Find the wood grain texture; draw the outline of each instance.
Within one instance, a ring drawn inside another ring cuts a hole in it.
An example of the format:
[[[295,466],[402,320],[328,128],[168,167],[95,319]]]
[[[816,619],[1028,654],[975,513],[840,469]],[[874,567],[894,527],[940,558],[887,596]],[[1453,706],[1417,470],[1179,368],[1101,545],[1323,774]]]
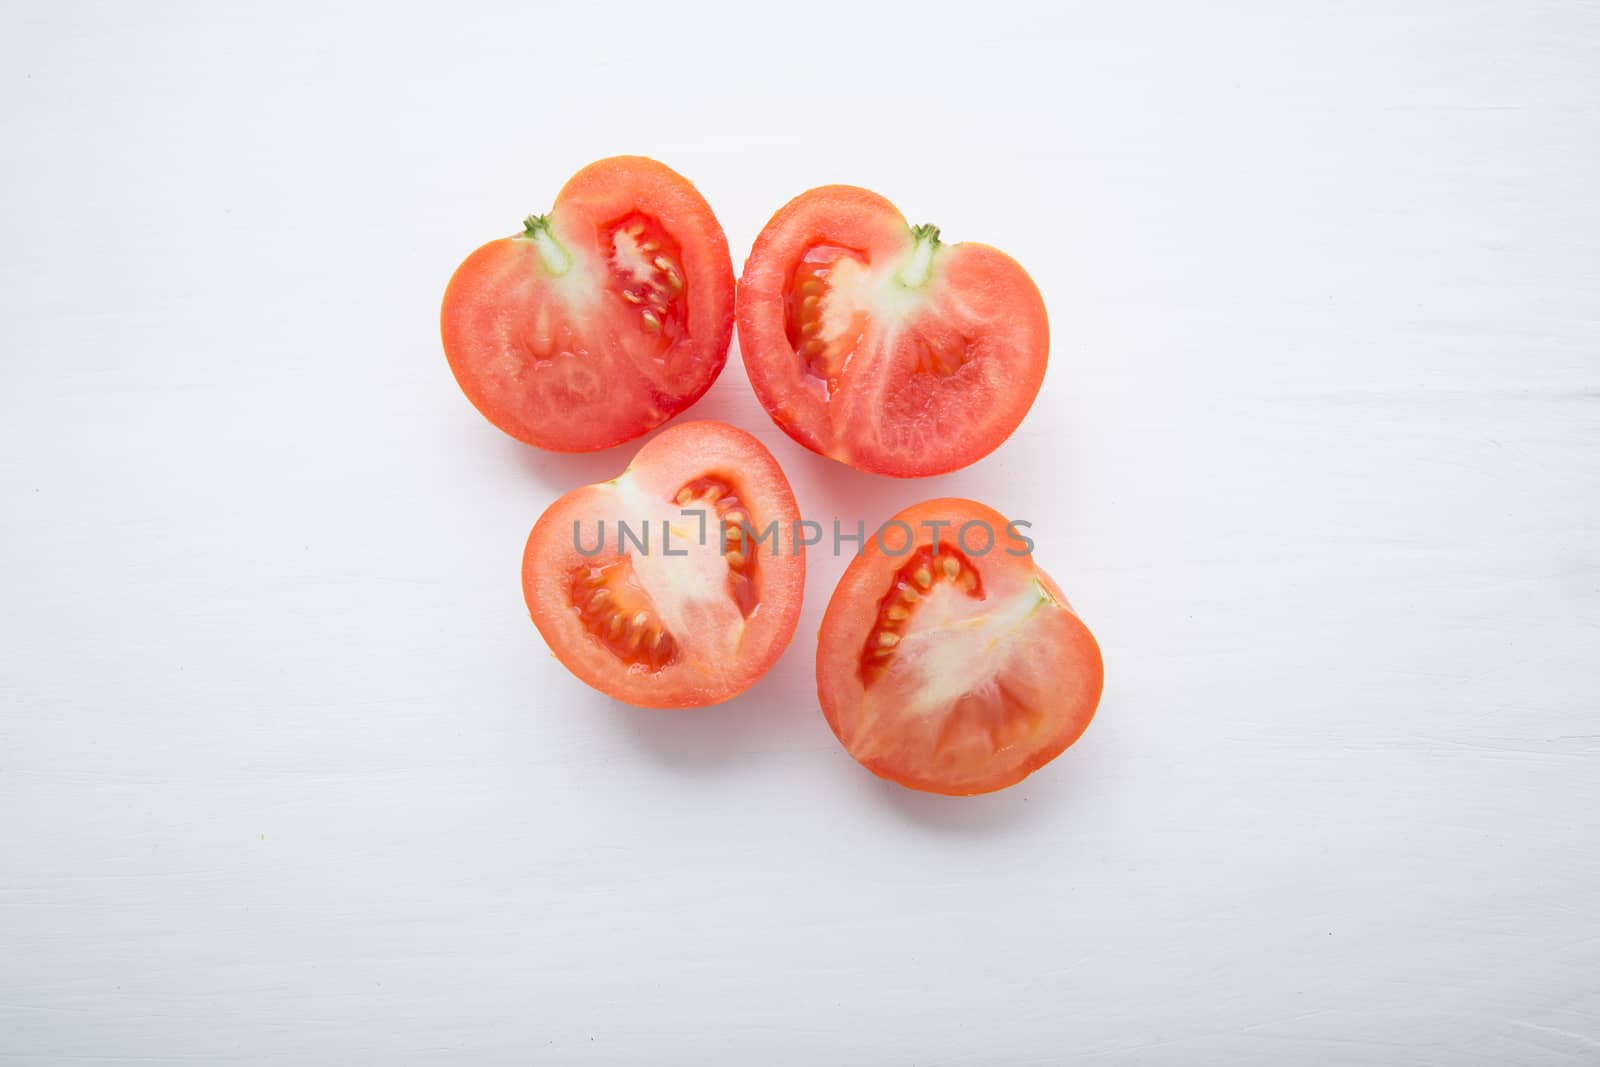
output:
[[[1401,4],[808,6],[802,10],[683,5],[211,6],[9,5],[0,17],[0,330],[8,379],[0,398],[0,544],[8,606],[0,631],[0,1062],[739,1064],[1574,1064],[1600,1061],[1600,6],[1510,1]],[[582,458],[538,454],[496,434],[456,392],[437,341],[438,298],[460,257],[539,210],[582,163],[623,150],[657,156],[695,181],[718,212],[738,262],[771,212],[803,188],[832,181],[871,186],[952,239],[996,244],[1029,268],[1049,304],[1054,348],[1040,401],[1011,442],[969,471],[920,484],[861,476],[803,452],[767,421],[735,360],[692,415],[735,421],[775,451],[810,518],[877,521],[927,496],[973,496],[1032,523],[1039,555],[1103,644],[1108,684],[1100,716],[1079,745],[1017,789],[968,802],[910,794],[872,779],[835,744],[814,702],[812,635],[844,561],[816,553],[796,645],[754,691],[702,713],[638,713],[585,690],[548,657],[519,600],[518,557],[531,520],[562,490],[621,469],[632,448]]]

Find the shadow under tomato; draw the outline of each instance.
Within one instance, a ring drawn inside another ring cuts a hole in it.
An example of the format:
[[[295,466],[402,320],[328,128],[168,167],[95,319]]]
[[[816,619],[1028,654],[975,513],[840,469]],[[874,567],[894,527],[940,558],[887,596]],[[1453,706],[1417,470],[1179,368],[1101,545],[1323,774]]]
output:
[[[696,773],[747,763],[785,744],[785,736],[803,732],[804,726],[792,713],[797,703],[789,668],[782,662],[743,694],[720,704],[699,708],[675,709],[645,709],[601,697],[615,722],[651,757],[669,768]]]
[[[855,535],[859,519],[869,538],[880,524],[904,508],[928,495],[929,486],[923,480],[907,480],[861,472],[810,451],[786,438],[771,445],[794,488],[804,517],[822,523],[825,538],[812,551],[833,552],[833,520],[838,519],[842,535]],[[850,555],[856,551],[855,541],[841,545],[843,554]]]
[[[633,455],[643,443],[642,439],[596,452],[584,453],[562,453],[543,450],[499,434],[498,453],[507,462],[526,473],[543,489],[552,494],[551,500],[575,488],[613,478],[626,468]]]
[[[1045,820],[1070,818],[1074,789],[1069,768],[1057,768],[1054,773],[1047,767],[1014,786],[992,793],[973,796],[948,796],[909,789],[883,779],[872,778],[869,793],[896,816],[923,829],[943,835],[990,835],[1005,832]]]
[[[897,513],[917,503],[940,497],[965,497],[982,500],[992,496],[993,481],[999,464],[991,457],[945,475],[916,478],[902,478],[859,471],[811,451],[785,437],[780,431],[775,437],[786,438],[775,444],[769,443],[794,486],[805,517],[822,521],[831,538],[831,519],[838,517],[844,530],[854,533],[856,519],[864,520],[868,534]]]
[[[706,708],[674,709],[642,709],[616,701],[608,701],[609,709],[619,726],[636,741],[647,754],[665,766],[684,771],[701,772],[748,760],[758,746],[759,725],[751,709],[740,706],[744,701],[737,700]]]

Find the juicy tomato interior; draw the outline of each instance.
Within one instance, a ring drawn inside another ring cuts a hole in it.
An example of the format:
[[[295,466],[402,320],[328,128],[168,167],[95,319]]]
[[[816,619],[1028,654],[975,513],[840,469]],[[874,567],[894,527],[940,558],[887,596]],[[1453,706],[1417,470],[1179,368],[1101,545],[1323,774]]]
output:
[[[639,349],[659,359],[689,332],[688,305],[680,245],[657,219],[635,211],[606,227],[603,238],[611,250],[606,262],[609,275],[609,292],[615,293],[628,307],[614,307],[626,322],[631,319],[636,329],[626,335],[640,340]]]
[[[864,189],[830,185],[801,195],[778,212],[758,237],[738,286],[738,331],[750,381],[773,420],[801,444],[859,469],[898,476],[936,475],[970,464],[996,448],[1020,423],[1040,388],[1048,356],[1048,325],[1043,300],[1025,270],[994,248],[975,243],[943,244],[935,226],[910,226],[889,201]]]
[[[733,274],[725,237],[708,204],[688,181],[658,162],[640,157],[615,157],[586,166],[562,188],[549,214],[528,218],[522,233],[482,245],[458,268],[445,293],[440,329],[448,362],[466,396],[495,426],[525,442],[556,451],[590,451],[633,439],[686,408],[705,392],[725,364],[733,320]]]
[[[914,789],[957,795],[983,793],[1011,786],[1060,754],[1084,732],[1098,705],[1104,677],[1098,644],[1052,580],[1033,563],[1030,544],[993,509],[966,499],[928,500],[895,516],[916,535],[903,552],[892,534],[883,543],[873,539],[846,570],[828,605],[819,636],[816,667],[820,704],[831,727],[851,756],[879,775]]]
[[[669,428],[644,446],[618,478],[572,491],[547,508],[530,533],[523,559],[523,589],[531,617],[553,652],[580,680],[621,701],[647,707],[696,707],[729,699],[755,682],[776,660],[793,636],[803,597],[804,548],[792,534],[800,517],[791,489],[773,457],[754,437],[725,423],[693,422]]]

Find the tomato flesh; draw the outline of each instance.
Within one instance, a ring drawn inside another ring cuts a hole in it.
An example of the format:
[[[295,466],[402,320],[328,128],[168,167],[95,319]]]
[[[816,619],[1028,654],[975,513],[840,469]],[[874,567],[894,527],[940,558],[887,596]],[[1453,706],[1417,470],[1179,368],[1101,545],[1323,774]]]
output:
[[[522,581],[530,616],[553,652],[578,679],[621,701],[647,707],[689,707],[721,702],[748,688],[773,664],[792,638],[803,598],[804,548],[792,534],[800,517],[791,489],[773,457],[753,436],[720,422],[693,422],[671,427],[647,443],[618,478],[576,489],[551,504],[532,529],[524,552]]]
[[[804,193],[778,212],[758,237],[739,283],[737,319],[741,348],[752,385],[772,419],[804,446],[862,470],[907,477],[943,473],[972,463],[999,446],[1020,423],[1038,392],[1048,359],[1048,323],[1042,297],[1025,271],[1001,251],[976,243],[943,244],[934,226],[910,227],[889,201],[862,188],[830,186]]]
[[[1097,643],[1051,579],[1034,565],[1029,544],[993,509],[966,499],[926,501],[897,515],[885,528],[903,522],[916,536],[903,553],[873,538],[846,570],[828,605],[819,635],[816,668],[820,704],[831,727],[851,756],[878,775],[915,789],[957,795],[983,793],[1011,786],[1060,754],[1084,732],[1099,703],[1104,671]],[[952,533],[976,523],[989,537],[964,545]]]
[[[487,243],[463,261],[448,285],[441,310],[441,336],[451,369],[466,396],[494,425],[524,442],[555,451],[590,451],[630,441],[686,408],[705,392],[725,364],[734,314],[732,268],[725,237],[710,208],[689,182],[660,163],[640,157],[615,157],[586,166],[562,188],[550,213],[528,219],[523,233]]]

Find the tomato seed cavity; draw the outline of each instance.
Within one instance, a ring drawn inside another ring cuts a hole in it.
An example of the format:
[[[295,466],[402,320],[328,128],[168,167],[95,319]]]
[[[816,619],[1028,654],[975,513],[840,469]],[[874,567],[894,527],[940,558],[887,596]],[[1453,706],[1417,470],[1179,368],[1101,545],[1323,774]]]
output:
[[[661,669],[672,659],[677,644],[651,609],[648,597],[631,579],[632,563],[624,556],[603,564],[579,566],[571,575],[569,590],[572,606],[579,614],[585,628],[615,656],[629,665],[641,664],[653,671]]]
[[[611,251],[610,264],[612,279],[624,301],[636,308],[640,325],[649,334],[658,336],[669,344],[684,333],[687,302],[680,248],[655,219],[636,212],[621,219],[608,228],[606,236]]]
[[[885,672],[902,638],[905,627],[920,600],[938,583],[947,583],[969,596],[979,600],[984,598],[981,577],[964,554],[950,545],[941,545],[936,555],[930,545],[917,549],[896,572],[887,592],[880,601],[876,621],[863,646],[859,666],[863,683],[868,686]]]
[[[728,583],[729,593],[744,617],[749,617],[758,603],[755,585],[756,544],[749,543],[755,532],[750,528],[753,522],[730,481],[707,475],[687,483],[675,494],[674,500],[681,508],[692,509],[698,506],[714,513],[720,524],[721,539],[717,544],[726,546],[724,557],[729,569]]]
[[[796,267],[784,300],[786,336],[807,373],[827,383],[830,393],[835,386],[846,357],[853,351],[868,326],[865,312],[857,312],[852,318],[851,327],[835,338],[825,337],[822,332],[824,307],[831,285],[831,279],[839,263],[849,258],[865,264],[866,255],[856,250],[828,245],[815,245],[809,249]]]

